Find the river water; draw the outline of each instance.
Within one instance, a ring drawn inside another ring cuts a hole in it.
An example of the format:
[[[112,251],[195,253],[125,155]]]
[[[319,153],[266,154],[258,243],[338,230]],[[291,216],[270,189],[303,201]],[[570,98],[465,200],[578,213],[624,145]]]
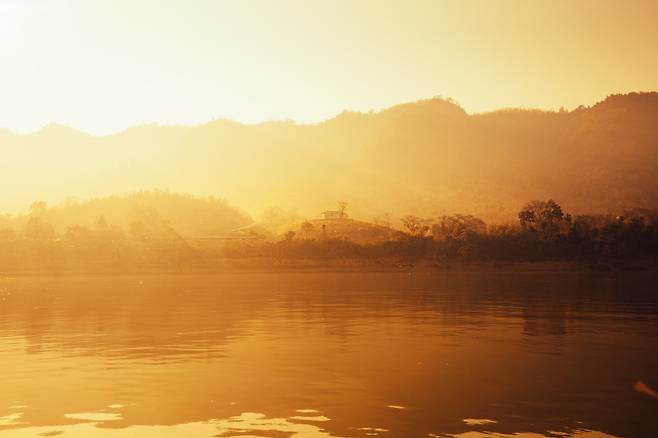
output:
[[[654,273],[447,273],[244,273],[211,275],[29,276],[0,278],[0,437],[274,437],[460,437],[505,436],[535,437],[658,436],[658,400],[649,393],[658,387],[658,275]]]

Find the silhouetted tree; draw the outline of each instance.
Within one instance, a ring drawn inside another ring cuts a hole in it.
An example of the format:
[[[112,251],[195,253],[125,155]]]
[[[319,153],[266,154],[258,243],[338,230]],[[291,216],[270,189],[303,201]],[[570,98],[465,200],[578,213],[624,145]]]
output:
[[[302,232],[303,232],[306,239],[308,239],[314,228],[312,223],[307,220],[302,223],[300,227]]]
[[[547,201],[531,201],[525,205],[518,215],[521,226],[525,229],[531,228],[541,232],[545,236],[553,236],[558,232],[560,221],[570,221],[570,215],[565,215],[558,203],[551,199]]]
[[[432,236],[436,239],[441,239],[450,238],[458,240],[467,240],[477,234],[483,234],[486,230],[486,224],[479,218],[469,215],[456,214],[451,216],[443,216],[439,218],[438,222],[432,225]]]
[[[346,210],[348,206],[348,204],[347,202],[343,200],[339,200],[337,203],[338,209],[340,213],[341,217],[345,218],[346,216]]]
[[[402,218],[402,222],[404,226],[408,230],[411,235],[418,237],[422,237],[426,236],[430,229],[429,225],[427,225],[425,220],[417,216],[408,215]]]

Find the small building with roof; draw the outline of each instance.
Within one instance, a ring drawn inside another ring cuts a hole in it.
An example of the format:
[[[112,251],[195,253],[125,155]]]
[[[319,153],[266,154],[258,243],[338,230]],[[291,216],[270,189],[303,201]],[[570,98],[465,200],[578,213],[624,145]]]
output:
[[[328,210],[321,213],[324,220],[346,219],[349,217],[348,216],[344,211],[334,210]]]

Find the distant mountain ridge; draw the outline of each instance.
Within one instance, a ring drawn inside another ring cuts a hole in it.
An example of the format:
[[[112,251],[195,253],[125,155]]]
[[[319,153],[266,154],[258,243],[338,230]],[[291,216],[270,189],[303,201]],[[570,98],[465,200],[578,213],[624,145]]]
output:
[[[69,196],[88,197],[158,188],[203,195],[215,194],[256,215],[267,206],[295,207],[304,216],[312,217],[341,199],[349,201],[351,214],[367,219],[387,212],[396,217],[411,213],[428,216],[459,212],[477,215],[488,221],[511,221],[522,204],[531,199],[555,198],[569,211],[595,213],[658,205],[658,92],[613,95],[592,106],[557,112],[511,109],[470,115],[452,101],[436,98],[398,105],[374,113],[345,112],[320,124],[300,125],[290,122],[268,122],[252,126],[222,119],[195,127],[148,125],[135,127],[113,135],[95,137],[56,124],[28,136],[0,131],[0,147],[4,152],[0,184],[11,189],[0,202],[0,211],[23,209],[36,199],[54,203]]]

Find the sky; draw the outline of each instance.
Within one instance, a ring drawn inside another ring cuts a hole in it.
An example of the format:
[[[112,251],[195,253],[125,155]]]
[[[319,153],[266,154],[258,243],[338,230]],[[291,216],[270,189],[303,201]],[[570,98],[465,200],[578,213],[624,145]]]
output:
[[[92,134],[108,134],[142,123],[200,124],[221,117],[249,123],[286,118],[309,124],[333,117],[344,110],[366,111],[435,96],[452,97],[469,112],[482,112],[504,107],[555,109],[590,105],[612,93],[658,90],[658,0],[428,1],[345,0],[319,1],[121,0],[0,0],[0,128],[29,133],[49,123],[61,123]]]

